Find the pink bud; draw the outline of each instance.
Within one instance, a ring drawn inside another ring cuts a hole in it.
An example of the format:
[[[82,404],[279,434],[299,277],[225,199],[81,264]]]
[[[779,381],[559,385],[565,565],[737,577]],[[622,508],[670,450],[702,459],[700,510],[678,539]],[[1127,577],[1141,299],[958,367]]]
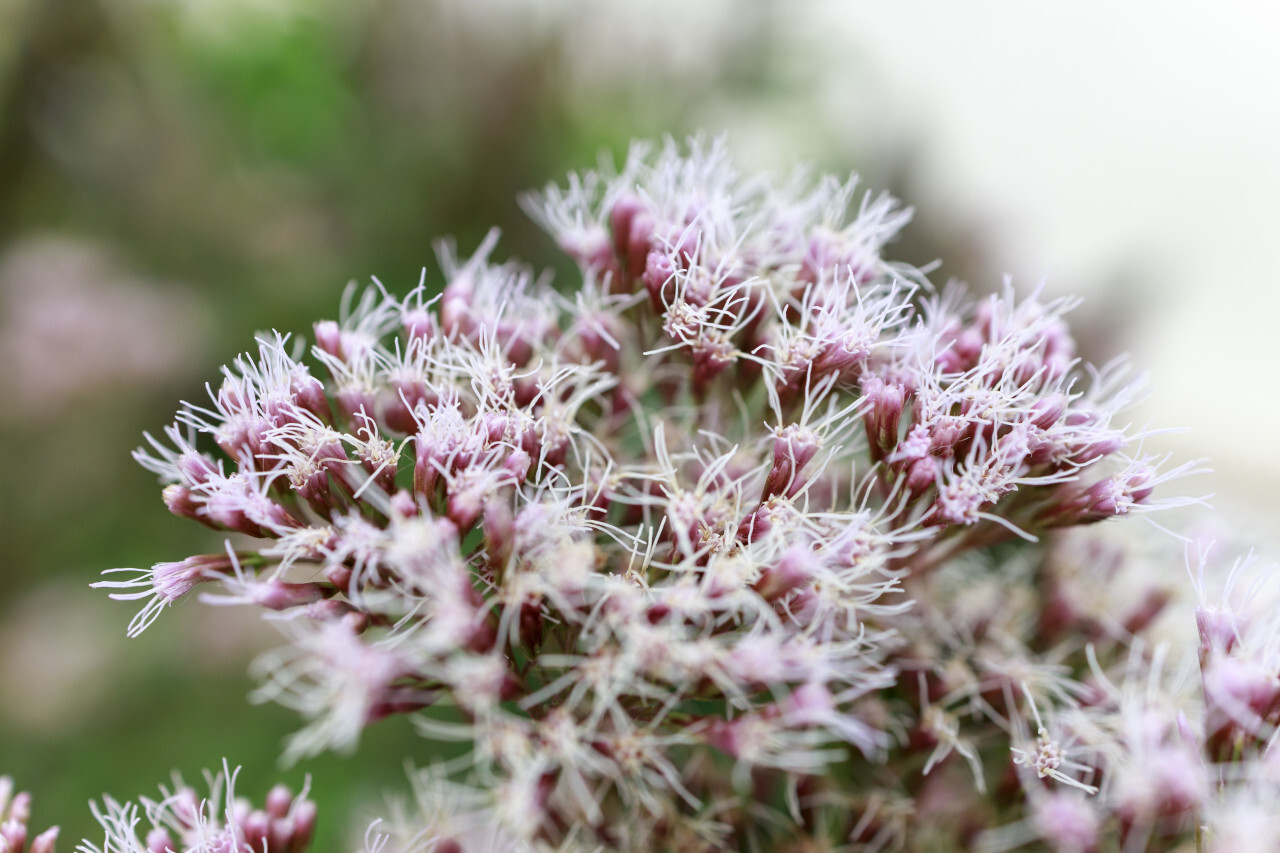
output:
[[[920,423],[912,427],[904,441],[899,442],[889,458],[890,463],[911,463],[928,455],[932,447],[932,437],[927,427]]]
[[[908,491],[914,495],[920,494],[937,482],[939,474],[940,467],[936,459],[931,456],[925,456],[912,463],[908,473],[906,484]]]
[[[314,324],[314,330],[317,346],[323,351],[341,360],[345,360],[346,357],[342,343],[342,335],[340,325],[333,321],[322,321]]]
[[[820,443],[818,436],[811,430],[798,424],[791,424],[776,432],[773,447],[773,465],[766,479],[761,500],[766,500],[775,495],[793,496],[806,482],[801,476],[801,472],[817,453]]]
[[[0,846],[0,850],[21,853],[25,848],[28,832],[26,824],[16,819],[10,819],[0,824]]]
[[[274,850],[278,848],[269,837],[271,820],[263,811],[253,810],[247,814],[238,816],[238,822],[245,837],[245,842],[249,849],[260,853],[267,849]]]
[[[8,812],[11,819],[20,823],[25,823],[30,820],[32,796],[27,792],[20,792],[12,798],[9,804]]]
[[[834,698],[826,686],[817,682],[808,682],[795,689],[787,699],[784,708],[784,720],[793,725],[819,725],[835,711]]]
[[[675,266],[668,254],[660,249],[654,249],[649,252],[646,259],[642,282],[655,309],[661,311],[674,295],[674,287],[672,283],[675,273]]]
[[[355,423],[362,423],[364,418],[373,418],[377,412],[376,402],[377,396],[373,391],[363,388],[349,387],[338,390],[335,396],[338,408],[349,420]]]
[[[957,332],[954,327],[949,333],[945,333],[942,339],[945,343],[948,334],[953,335],[950,341],[950,346],[940,351],[935,360],[946,373],[960,373],[973,367],[979,359],[985,341],[982,332],[974,328],[966,328]]]
[[[645,205],[641,199],[633,195],[627,195],[622,197],[616,202],[609,215],[614,244],[614,250],[620,258],[627,259],[631,230],[631,224],[636,215],[645,211]]]
[[[59,828],[55,826],[48,829],[33,839],[27,853],[54,853],[56,841],[59,834]]]
[[[319,380],[308,374],[296,376],[291,382],[290,389],[293,403],[315,415],[323,421],[328,422],[331,417],[330,407],[324,392],[324,386]]]
[[[394,493],[390,499],[390,506],[392,511],[396,517],[402,520],[416,516],[419,510],[414,496],[409,492],[402,489]]]
[[[210,480],[221,476],[214,462],[208,456],[192,451],[188,451],[180,455],[176,461],[176,467],[186,487],[197,487],[206,483]]]
[[[515,448],[503,463],[503,469],[508,472],[515,483],[520,483],[525,481],[532,467],[532,460],[527,452],[520,448]]]
[[[1206,704],[1210,714],[1205,728],[1212,734],[1232,724],[1252,734],[1258,734],[1264,722],[1280,704],[1280,683],[1275,675],[1248,661],[1225,655],[1213,655],[1202,669],[1202,681]]]
[[[738,757],[744,744],[742,736],[744,725],[751,718],[747,715],[742,715],[733,720],[713,719],[708,726],[706,736],[707,742],[713,747],[734,758]]]
[[[1124,481],[1126,490],[1133,504],[1144,504],[1154,491],[1155,470],[1147,466],[1139,466],[1128,474]]]
[[[515,537],[515,521],[508,500],[504,499],[489,500],[484,507],[483,522],[486,549],[489,556],[490,565],[497,569],[505,567],[510,557]]]
[[[1063,791],[1051,791],[1031,799],[1031,821],[1041,838],[1051,842],[1054,848],[1065,853],[1090,853],[1098,848],[1100,825],[1100,819],[1088,800],[1081,796]]]
[[[627,277],[633,281],[643,273],[654,230],[654,223],[643,202],[638,197],[628,196],[619,200],[611,213],[611,223],[613,230],[614,247],[624,264]]]
[[[294,811],[293,820],[293,831],[291,841],[285,853],[301,853],[309,844],[313,835],[317,813],[317,807],[314,802],[307,800],[297,805]],[[439,851],[439,846],[435,849]]]
[[[450,490],[447,500],[446,512],[449,520],[461,530],[469,530],[481,516],[484,506],[488,501],[489,495],[482,482],[470,482]]]
[[[1054,393],[1037,401],[1032,407],[1029,414],[1028,422],[1041,429],[1048,429],[1059,421],[1066,409],[1068,402],[1066,395],[1059,393]]]
[[[195,827],[200,821],[202,810],[202,802],[194,790],[189,787],[183,787],[178,789],[170,799],[172,813],[177,821],[184,827],[188,828]]]
[[[1148,751],[1143,757],[1141,778],[1113,788],[1112,796],[1115,802],[1115,811],[1128,822],[1148,822],[1155,818],[1184,814],[1198,808],[1208,796],[1208,784],[1200,758],[1187,748],[1176,744],[1159,744]]]
[[[320,622],[335,622],[339,621],[354,609],[349,603],[336,599],[323,599],[310,605],[306,611],[308,617]],[[337,584],[332,572],[327,572],[326,577],[343,591],[347,588],[347,583]],[[345,573],[345,581],[349,582],[350,570],[343,566]]]
[[[800,281],[813,284],[821,280],[823,273],[831,271],[838,263],[831,245],[834,236],[826,231],[817,231],[810,237],[809,242],[801,262],[801,268],[797,277]]]
[[[617,276],[618,271],[612,244],[608,235],[602,230],[593,230],[589,233],[576,233],[562,235],[558,242],[559,248],[586,269],[594,271],[598,274]]]
[[[930,512],[925,518],[925,523],[930,525],[951,524],[971,525],[979,520],[978,513],[984,502],[983,495],[970,485],[962,481],[953,481],[942,486]]]
[[[861,389],[864,397],[870,402],[871,408],[867,422],[868,433],[873,441],[883,447],[891,446],[897,439],[900,419],[905,403],[906,390],[901,384],[887,383],[879,377],[872,374],[863,376]]]
[[[792,590],[808,583],[815,577],[821,567],[821,560],[809,545],[798,544],[792,546],[782,554],[774,565],[765,568],[755,585],[755,589],[764,599],[773,600],[780,598]]]
[[[976,328],[967,328],[956,339],[954,347],[957,354],[968,363],[972,364],[980,357],[982,349],[986,341],[982,332]]]
[[[271,610],[280,611],[299,606],[311,604],[324,598],[323,587],[315,583],[290,583],[277,579],[268,579],[252,586],[252,598],[255,604]]]
[[[400,377],[391,379],[391,393],[381,399],[384,422],[390,429],[400,433],[409,434],[417,431],[419,424],[414,414],[419,408],[433,406],[438,402],[438,398],[427,386],[423,380]]]
[[[450,282],[443,291],[440,312],[440,321],[444,332],[452,338],[461,337],[465,338],[474,334],[476,325],[471,316],[471,305],[474,298],[472,283],[464,277]]]
[[[162,492],[162,499],[171,513],[180,517],[198,521],[217,530],[219,526],[201,512],[202,505],[195,501],[193,493],[185,487],[176,484],[172,484],[165,487]]]
[[[148,831],[145,842],[147,850],[151,853],[166,853],[166,851],[172,851],[177,849],[168,830],[162,827],[155,827]]]
[[[1229,653],[1235,645],[1245,618],[1234,613],[1214,608],[1207,608],[1200,606],[1195,609],[1195,617],[1200,640],[1200,652],[1202,660],[1211,652]]]
[[[293,795],[289,788],[282,784],[278,784],[269,791],[265,801],[265,810],[268,815],[274,818],[279,818],[287,815],[293,800]]]
[[[955,447],[964,435],[969,425],[964,421],[956,417],[941,417],[931,428],[931,452],[944,456],[951,456],[955,451]]]
[[[1083,443],[1078,443],[1073,447],[1072,460],[1078,464],[1086,464],[1100,458],[1113,454],[1127,445],[1127,440],[1120,433],[1101,433],[1097,438]]]
[[[411,341],[416,339],[427,341],[434,337],[439,331],[434,315],[426,308],[416,308],[405,312],[402,318],[403,325],[408,336]]]
[[[282,817],[270,821],[267,827],[265,853],[271,853],[271,851],[284,851],[289,849],[291,839],[294,833],[293,821],[287,817]]]
[[[232,568],[231,560],[226,553],[192,556],[181,561],[156,564],[152,570],[152,586],[160,596],[169,601],[175,601],[190,592],[197,583],[215,579]]]

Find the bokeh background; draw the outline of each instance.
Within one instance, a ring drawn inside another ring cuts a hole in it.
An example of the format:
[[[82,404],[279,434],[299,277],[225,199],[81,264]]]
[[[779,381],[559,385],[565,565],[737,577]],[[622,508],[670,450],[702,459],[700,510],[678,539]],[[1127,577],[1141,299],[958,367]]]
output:
[[[258,797],[279,777],[296,785],[309,772],[322,810],[319,850],[348,848],[350,815],[402,785],[405,759],[430,761],[425,745],[395,721],[374,726],[358,754],[276,768],[281,740],[298,722],[279,708],[249,706],[246,665],[273,635],[235,612],[185,602],[132,642],[123,637],[132,609],[86,587],[102,569],[150,564],[220,547],[216,536],[166,514],[153,477],[129,459],[143,432],[169,424],[178,399],[200,400],[222,365],[268,328],[308,335],[312,321],[335,316],[345,283],[374,276],[400,292],[435,274],[432,239],[452,234],[468,252],[492,224],[504,229],[500,253],[570,273],[515,203],[517,194],[624,152],[630,138],[725,132],[745,163],[782,172],[802,160],[863,177],[918,207],[918,217],[892,254],[991,290],[1007,272],[1019,286],[1087,296],[1075,319],[1084,350],[1097,360],[1128,350],[1151,372],[1153,392],[1134,422],[1191,428],[1151,439],[1152,450],[1212,458],[1216,473],[1184,487],[1257,522],[1264,537],[1280,460],[1269,448],[1280,399],[1272,390],[1280,357],[1280,204],[1280,53],[1274,50],[1280,16],[1257,3],[1093,2],[1062,4],[920,0],[880,4],[813,0],[369,0],[0,0],[0,768],[36,794],[35,824],[62,823],[64,850],[97,833],[84,803],[106,791],[132,799],[180,769],[190,779],[226,758],[245,767],[241,790]]]

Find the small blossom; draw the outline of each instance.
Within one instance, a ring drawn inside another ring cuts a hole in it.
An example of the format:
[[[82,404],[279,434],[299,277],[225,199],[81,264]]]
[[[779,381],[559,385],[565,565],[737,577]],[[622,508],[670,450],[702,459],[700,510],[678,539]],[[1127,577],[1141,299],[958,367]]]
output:
[[[167,850],[176,853],[267,853],[274,850],[301,853],[308,848],[314,829],[316,810],[314,803],[307,799],[308,782],[296,797],[283,785],[271,790],[264,809],[255,809],[246,801],[235,796],[235,785],[240,769],[233,770],[224,762],[222,771],[216,775],[205,773],[210,795],[204,799],[175,775],[173,788],[160,787],[162,799],[140,798],[141,808],[133,803],[121,803],[107,796],[101,804],[91,804],[94,815],[106,834],[101,847],[85,840],[77,849],[90,853],[160,853]],[[152,827],[141,840],[138,835],[143,813]]]

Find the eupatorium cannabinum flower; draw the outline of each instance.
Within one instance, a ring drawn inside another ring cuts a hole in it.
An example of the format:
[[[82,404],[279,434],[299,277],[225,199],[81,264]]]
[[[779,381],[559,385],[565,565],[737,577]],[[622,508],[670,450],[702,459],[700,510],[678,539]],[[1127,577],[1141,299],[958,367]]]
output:
[[[281,784],[270,791],[262,808],[255,810],[247,800],[236,798],[234,788],[239,769],[233,771],[224,763],[222,772],[216,775],[206,773],[208,796],[202,796],[175,775],[173,788],[161,787],[161,800],[141,798],[141,809],[134,803],[120,803],[110,797],[105,797],[102,805],[92,804],[93,812],[106,833],[101,846],[85,841],[77,849],[82,853],[266,853],[302,853],[309,845],[317,812],[305,789],[296,796]],[[140,830],[144,817],[149,829]]]
[[[209,602],[261,607],[288,641],[258,662],[259,696],[295,708],[306,722],[284,751],[287,759],[355,747],[365,725],[406,713],[423,737],[469,743],[467,757],[415,773],[413,800],[368,834],[369,849],[482,850],[944,849],[1005,849],[1039,840],[1061,851],[1176,842],[1197,832],[1238,778],[1214,763],[1263,761],[1280,707],[1274,644],[1206,611],[1204,714],[1173,652],[1143,640],[1175,596],[1161,577],[1126,575],[1125,562],[1081,558],[1102,539],[1065,530],[1190,501],[1154,495],[1164,483],[1194,470],[1151,455],[1123,417],[1137,387],[1124,361],[1096,367],[1079,360],[1065,317],[1076,301],[1004,286],[980,297],[883,256],[911,211],[842,180],[800,173],[783,183],[738,174],[721,143],[634,147],[622,170],[590,172],[526,198],[525,206],[580,267],[581,280],[558,288],[519,263],[498,261],[496,232],[468,257],[441,243],[442,291],[351,287],[337,319],[316,323],[312,348],[288,334],[267,335],[136,458],[160,477],[169,511],[231,535],[225,552],[188,557],[103,581],[115,597],[142,601],[133,636],[194,588]],[[1135,596],[1089,596],[1125,577]]]

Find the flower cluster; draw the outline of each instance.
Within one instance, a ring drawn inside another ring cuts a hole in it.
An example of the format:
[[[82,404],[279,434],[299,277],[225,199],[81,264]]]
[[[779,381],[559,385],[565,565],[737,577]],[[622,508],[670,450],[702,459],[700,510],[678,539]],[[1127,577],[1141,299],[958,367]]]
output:
[[[282,784],[268,792],[263,809],[255,809],[248,801],[235,796],[235,783],[239,770],[232,771],[224,762],[223,771],[216,775],[205,773],[209,796],[202,798],[176,775],[172,789],[161,787],[162,800],[141,799],[142,809],[135,803],[120,803],[108,796],[101,806],[93,804],[93,813],[106,833],[101,846],[85,841],[76,849],[81,853],[266,853],[302,853],[308,848],[315,822],[316,810],[305,789],[296,796]],[[140,838],[139,827],[144,815],[151,828]]]
[[[235,797],[235,783],[239,768],[233,771],[225,764],[220,774],[205,773],[209,796],[202,797],[175,774],[172,790],[161,785],[161,800],[141,798],[141,809],[136,803],[121,803],[106,795],[102,804],[91,804],[93,814],[105,832],[100,845],[85,839],[75,848],[80,853],[270,853],[304,853],[309,847],[317,813],[304,788],[296,797],[286,786],[278,785],[268,793],[263,808],[254,808],[248,800]],[[29,839],[28,827],[32,797],[27,793],[14,793],[13,779],[0,775],[0,853],[54,853],[59,831],[55,826]],[[138,833],[144,817],[150,827],[142,836]]]
[[[1174,609],[1168,582],[1078,527],[1188,501],[1152,497],[1160,484],[1193,471],[1194,464],[1167,467],[1121,419],[1138,386],[1122,361],[1095,368],[1079,360],[1064,318],[1075,302],[1003,289],[979,298],[881,255],[911,213],[886,196],[858,193],[854,183],[800,173],[782,184],[738,174],[720,143],[635,147],[621,170],[585,173],[524,202],[581,269],[582,284],[562,290],[517,263],[495,261],[496,233],[467,258],[442,243],[443,291],[350,290],[338,320],[316,323],[311,352],[285,334],[266,336],[227,369],[206,406],[191,405],[136,458],[161,477],[169,511],[232,535],[225,551],[123,572],[99,584],[143,605],[128,629],[133,636],[198,586],[207,602],[261,607],[289,641],[257,662],[259,698],[290,706],[307,722],[286,746],[286,759],[354,748],[365,725],[403,714],[425,738],[469,743],[465,757],[417,771],[412,801],[368,836],[370,850],[796,850],[848,843],[859,849],[1006,849],[1040,839],[1057,850],[1091,851],[1116,836],[1131,850],[1200,832],[1216,809],[1262,810],[1267,746],[1280,712],[1279,635],[1217,604],[1200,608],[1202,688],[1167,648],[1145,639]]]
[[[33,838],[29,838],[29,823],[31,812],[31,795],[25,792],[15,792],[13,778],[6,776],[0,776],[0,853],[53,853],[54,847],[59,831],[57,827],[53,827],[37,835]]]

